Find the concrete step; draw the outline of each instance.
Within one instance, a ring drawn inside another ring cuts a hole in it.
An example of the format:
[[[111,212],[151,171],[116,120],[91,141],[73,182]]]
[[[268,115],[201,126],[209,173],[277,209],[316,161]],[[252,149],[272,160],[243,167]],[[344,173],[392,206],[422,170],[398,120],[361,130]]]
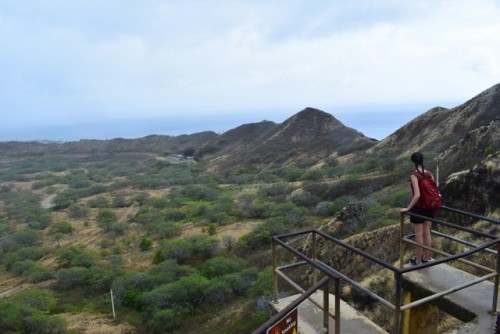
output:
[[[473,333],[494,333],[496,319],[496,315],[490,314],[492,307],[494,284],[488,281],[484,281],[480,283],[440,298],[433,302],[436,305],[442,310],[462,321],[468,321],[462,327],[452,333],[458,334]],[[403,288],[413,294],[417,294],[419,299],[426,296],[439,292],[444,291],[455,286],[477,279],[477,277],[466,272],[445,264],[440,264],[435,266],[419,270],[404,274],[403,283]]]
[[[369,319],[343,301],[341,299],[340,312],[340,333],[367,334],[374,334],[381,333],[388,334]],[[298,306],[298,332],[301,334],[317,334],[322,330],[323,318],[323,311],[309,300],[306,300]],[[280,311],[300,296],[299,294],[280,299],[277,304],[270,303],[277,311]],[[323,305],[323,292],[320,289],[310,296],[320,305]],[[334,294],[329,294],[329,301],[330,311],[334,314],[335,298]],[[330,327],[330,333],[334,333],[335,325],[334,319],[330,317],[329,325]]]

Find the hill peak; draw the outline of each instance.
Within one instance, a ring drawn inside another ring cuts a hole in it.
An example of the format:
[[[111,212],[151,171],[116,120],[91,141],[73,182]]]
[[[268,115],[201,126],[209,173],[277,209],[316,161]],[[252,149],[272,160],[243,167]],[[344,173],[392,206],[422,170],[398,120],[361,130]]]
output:
[[[315,108],[307,107],[289,118],[279,125],[271,122],[266,122],[243,125],[224,134],[214,142],[219,143],[220,150],[211,155],[217,162],[222,164],[225,168],[246,165],[268,166],[274,163],[285,164],[292,164],[301,159],[309,157],[324,157],[336,152],[349,152],[374,146],[375,142],[356,130],[347,127],[330,114]]]
[[[311,119],[317,119],[327,121],[333,121],[337,124],[343,124],[339,121],[332,115],[319,109],[314,108],[310,107],[306,107],[306,108],[297,113],[288,119],[289,120]],[[287,122],[286,120],[285,123]]]
[[[315,108],[307,107],[284,121],[281,125],[283,129],[287,128],[300,131],[312,131],[325,133],[333,130],[348,129],[355,131],[357,135],[362,135],[357,131],[347,127],[338,120],[331,114]]]
[[[311,107],[306,107],[306,108],[298,112],[295,116],[304,115],[314,116],[321,117],[333,117],[332,115],[319,109]]]

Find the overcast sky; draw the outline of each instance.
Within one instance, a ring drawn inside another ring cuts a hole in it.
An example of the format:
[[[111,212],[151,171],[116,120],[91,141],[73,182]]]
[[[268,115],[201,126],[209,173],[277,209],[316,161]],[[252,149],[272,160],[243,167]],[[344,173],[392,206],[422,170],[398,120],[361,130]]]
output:
[[[153,120],[182,118],[201,119],[206,130],[211,130],[210,117],[240,117],[243,122],[267,120],[281,121],[308,106],[318,108],[334,115],[361,107],[383,110],[383,106],[409,106],[456,106],[500,81],[500,2],[493,0],[416,0],[412,1],[390,0],[323,1],[319,0],[179,1],[131,0],[0,0],[0,140],[22,140],[45,136],[38,139],[61,139],[47,131],[97,122],[110,127],[129,121]],[[83,132],[84,139],[96,134]]]

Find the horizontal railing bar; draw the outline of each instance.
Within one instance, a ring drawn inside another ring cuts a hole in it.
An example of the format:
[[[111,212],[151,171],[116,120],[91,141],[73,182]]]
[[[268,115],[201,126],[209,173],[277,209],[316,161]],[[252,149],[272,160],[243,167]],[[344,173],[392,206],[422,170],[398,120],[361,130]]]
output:
[[[305,255],[293,248],[287,245],[287,244],[276,237],[273,236],[272,238],[274,242],[278,243],[280,245],[305,261],[310,264],[314,267],[318,269],[321,269],[321,267],[311,259],[309,258]],[[334,279],[335,279],[339,278],[335,274],[329,273],[330,277]]]
[[[391,264],[385,262],[357,248],[352,246],[345,243],[340,240],[333,237],[320,231],[316,231],[316,233],[334,242],[342,247],[349,249],[351,251],[361,255],[366,258],[386,268],[399,273],[400,269],[399,268]]]
[[[296,290],[301,293],[303,293],[306,291],[296,283],[288,276],[284,273],[278,269],[276,269],[275,272],[291,286]]]
[[[406,237],[405,236],[402,240],[410,244],[412,244],[432,251],[441,255],[447,256],[448,257],[452,256],[452,254],[433,248],[422,245],[412,240],[410,240]],[[489,273],[494,272],[494,270],[490,268],[481,265],[468,260],[462,258],[458,258],[457,261],[464,263],[473,267],[477,269],[479,269]],[[423,264],[422,267],[425,267],[425,264]],[[436,261],[432,261],[430,262],[434,262]],[[448,261],[443,261],[446,262]]]
[[[277,270],[276,273],[281,277],[292,287],[302,294],[303,293],[305,293],[305,290],[301,287],[289,277],[281,271]],[[324,307],[310,296],[306,298],[319,308],[324,311]],[[328,309],[328,314],[333,318],[335,318],[335,313],[329,311]]]
[[[423,304],[444,296],[471,286],[482,282],[499,275],[495,272],[481,277],[477,279],[464,283],[432,295],[425,297],[413,302],[401,306],[401,311],[405,311],[412,308]]]
[[[306,261],[299,261],[297,262],[285,265],[280,266],[276,269],[285,270],[283,269],[288,269],[296,267],[307,264],[309,263]]]
[[[395,310],[395,305],[391,304],[391,303],[375,293],[371,291],[362,285],[355,281],[351,279],[347,276],[337,271],[323,262],[319,260],[315,260],[320,264],[325,267],[324,269],[331,271],[332,271],[342,279],[358,289],[364,292],[370,296],[393,310]]]
[[[287,238],[304,234],[313,233],[315,232],[315,229],[311,228],[309,229],[307,229],[298,231],[294,231],[278,235],[277,235],[273,237],[282,238]]]
[[[446,234],[433,230],[432,229],[432,233],[439,236],[447,239],[452,240],[465,245],[473,247],[478,247],[478,245],[459,238],[456,238],[450,235]],[[497,255],[497,251],[487,248],[485,251],[494,255]]]
[[[462,214],[467,216],[486,221],[497,224],[500,224],[500,220],[495,219],[487,217],[486,217],[472,213],[471,213],[457,209],[448,207],[446,206],[442,206],[441,208],[446,210],[449,211]]]
[[[439,264],[453,261],[463,257],[466,257],[498,243],[500,240],[494,240],[489,242],[474,249],[457,254],[450,256],[446,258],[428,262],[424,264],[421,264],[414,266],[399,269],[403,273],[410,272],[424,267],[433,266]],[[404,241],[413,243],[413,241],[408,240],[405,238],[403,238]],[[422,247],[424,245],[417,244]]]
[[[479,236],[491,239],[496,239],[497,237],[496,235],[492,235],[484,232],[475,230],[467,227],[458,225],[441,220],[435,219],[409,212],[404,212],[403,214],[420,218],[433,222],[449,227],[453,228],[473,234]]]

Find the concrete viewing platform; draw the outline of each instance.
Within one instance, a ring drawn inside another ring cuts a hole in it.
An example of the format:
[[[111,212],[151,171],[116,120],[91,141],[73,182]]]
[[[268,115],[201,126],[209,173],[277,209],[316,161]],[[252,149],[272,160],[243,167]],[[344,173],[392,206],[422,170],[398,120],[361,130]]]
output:
[[[495,333],[497,315],[491,313],[492,309],[494,284],[489,281],[483,281],[479,283],[438,298],[425,305],[410,309],[404,316],[408,322],[404,326],[403,333],[437,333],[438,309],[447,313],[463,322],[460,327],[447,333],[460,334]],[[410,272],[403,275],[403,290],[412,300],[416,300],[463,285],[478,279],[478,277],[448,265],[440,264]],[[345,302],[340,300],[340,333],[368,334],[377,333],[388,333],[375,323]],[[321,332],[323,323],[323,310],[307,299],[298,306],[298,334],[316,334]],[[272,307],[279,312],[294,301],[299,298],[299,294],[277,300],[279,303],[271,303]],[[410,319],[418,324],[424,322],[435,322],[434,330],[425,329],[421,331],[409,323]],[[319,290],[310,296],[319,305],[323,305],[323,292]],[[333,294],[329,294],[330,313],[334,313],[335,298]],[[334,320],[331,316],[329,320],[330,333],[334,333],[335,325]],[[411,301],[406,299],[405,304]]]
[[[494,333],[496,320],[496,315],[491,314],[493,300],[494,284],[488,280],[455,292],[430,302],[441,310],[464,322],[463,326],[452,332],[457,334],[474,333]],[[445,264],[438,265],[404,274],[403,285],[403,289],[410,292],[420,299],[429,295],[447,290],[478,278],[468,273]]]
[[[340,310],[340,333],[375,334],[379,333],[388,334],[369,319],[343,301],[341,299]],[[316,334],[321,331],[323,322],[323,311],[309,300],[306,300],[298,306],[298,332],[301,334]],[[301,295],[298,294],[284,298],[279,299],[277,304],[271,303],[275,310],[279,312]],[[323,292],[320,289],[310,296],[315,301],[322,306],[323,300]],[[329,301],[330,311],[334,313],[335,296],[329,293]],[[330,333],[334,333],[335,326],[334,319],[330,318],[329,323],[330,329]]]

